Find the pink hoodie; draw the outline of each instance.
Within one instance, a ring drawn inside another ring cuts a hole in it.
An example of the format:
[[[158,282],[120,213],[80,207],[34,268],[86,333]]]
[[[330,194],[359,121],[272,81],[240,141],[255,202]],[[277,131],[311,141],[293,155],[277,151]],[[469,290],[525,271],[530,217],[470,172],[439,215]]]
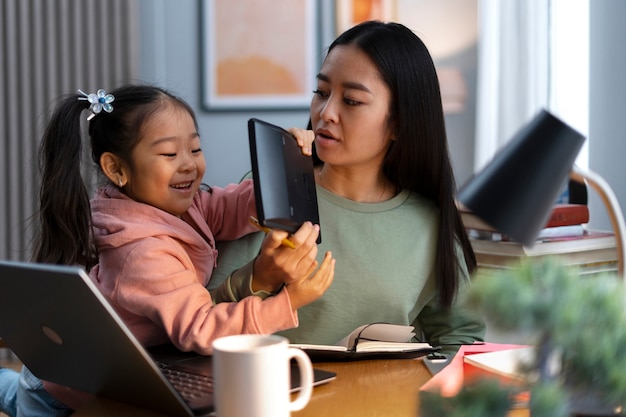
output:
[[[222,188],[212,187],[212,191],[199,191],[190,209],[180,218],[149,205],[134,201],[113,187],[103,188],[91,202],[95,239],[99,253],[99,264],[91,270],[90,275],[142,344],[149,346],[172,341],[180,350],[211,354],[211,341],[220,336],[243,333],[270,333],[297,326],[297,315],[292,311],[287,293],[283,290],[276,296],[263,300],[257,297],[248,297],[237,303],[214,304],[206,287],[218,259],[214,240],[231,240],[256,230],[247,220],[250,215],[255,215],[254,193],[251,180]]]

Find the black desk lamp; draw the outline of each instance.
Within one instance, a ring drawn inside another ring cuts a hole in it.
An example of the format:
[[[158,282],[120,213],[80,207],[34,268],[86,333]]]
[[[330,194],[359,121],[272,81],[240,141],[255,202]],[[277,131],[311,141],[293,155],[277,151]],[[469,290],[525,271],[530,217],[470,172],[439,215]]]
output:
[[[539,233],[546,223],[557,198],[564,188],[568,179],[588,184],[599,192],[609,213],[616,238],[618,259],[618,272],[623,278],[624,272],[624,220],[618,202],[608,184],[596,175],[572,166],[585,140],[584,136],[547,111],[542,110],[507,143],[484,168],[462,187],[457,196],[458,201],[491,226],[527,247],[533,245]]]

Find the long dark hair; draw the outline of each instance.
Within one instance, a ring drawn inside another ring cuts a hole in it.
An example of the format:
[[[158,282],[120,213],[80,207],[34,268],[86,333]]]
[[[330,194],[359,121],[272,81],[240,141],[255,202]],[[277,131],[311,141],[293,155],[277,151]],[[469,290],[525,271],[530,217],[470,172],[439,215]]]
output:
[[[328,52],[339,45],[352,45],[357,47],[373,61],[391,92],[390,122],[393,129],[395,140],[391,142],[383,163],[383,171],[387,178],[399,188],[413,191],[436,202],[439,209],[439,235],[435,265],[440,301],[443,306],[450,306],[456,294],[459,284],[459,263],[455,248],[458,241],[461,245],[468,270],[471,274],[476,269],[476,259],[455,203],[456,185],[449,154],[439,83],[433,61],[426,47],[417,35],[401,24],[369,21],[355,26],[340,35],[328,48]],[[314,155],[317,164],[322,162]]]
[[[81,134],[81,119],[86,122],[86,110],[91,104],[79,93],[65,96],[55,109],[43,136],[39,151],[39,167],[41,178],[39,197],[39,211],[40,227],[36,238],[33,258],[34,262],[85,266],[88,270],[97,263],[98,255],[92,237],[92,224],[88,190],[81,175],[81,163],[84,138]],[[99,168],[100,156],[106,152],[112,152],[132,167],[131,152],[140,139],[143,126],[150,117],[166,105],[174,105],[184,109],[191,115],[197,128],[195,113],[185,101],[158,87],[145,85],[125,85],[110,92],[115,98],[112,112],[101,111],[90,120],[88,128],[93,163]]]

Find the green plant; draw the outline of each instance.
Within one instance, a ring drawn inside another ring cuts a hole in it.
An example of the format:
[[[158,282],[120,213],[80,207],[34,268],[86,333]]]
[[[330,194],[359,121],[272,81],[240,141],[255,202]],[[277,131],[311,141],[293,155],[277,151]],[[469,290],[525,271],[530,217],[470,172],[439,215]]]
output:
[[[505,330],[523,330],[535,335],[530,342],[536,349],[534,369],[538,371],[540,381],[546,382],[556,378],[570,386],[601,391],[607,400],[618,403],[626,403],[626,376],[623,372],[626,365],[626,324],[623,284],[612,274],[588,277],[580,276],[575,269],[565,266],[553,257],[535,261],[525,261],[516,269],[512,269],[495,276],[477,275],[465,301],[470,305],[481,310],[486,317],[494,320],[493,325]],[[548,364],[550,357],[556,354],[560,355],[561,371],[556,375],[550,375]]]
[[[580,406],[579,401],[596,400],[599,407],[604,407],[607,415],[620,415],[621,407],[606,404],[626,405],[626,324],[624,285],[612,274],[585,277],[578,274],[577,270],[563,265],[558,259],[544,258],[537,260],[524,260],[518,267],[487,274],[477,274],[464,301],[471,307],[482,312],[492,326],[502,330],[522,331],[530,336],[529,344],[534,346],[534,360],[526,370],[531,394],[530,408],[532,416],[563,416],[576,411]],[[556,361],[558,365],[556,371],[549,366]],[[447,416],[460,416],[465,414],[448,413]],[[477,396],[472,401],[483,401]]]

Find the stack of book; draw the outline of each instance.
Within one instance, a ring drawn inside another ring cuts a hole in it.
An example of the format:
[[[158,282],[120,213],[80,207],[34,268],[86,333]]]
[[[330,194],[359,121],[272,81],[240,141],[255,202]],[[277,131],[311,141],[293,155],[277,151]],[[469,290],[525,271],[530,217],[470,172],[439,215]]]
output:
[[[468,209],[460,209],[461,216],[470,238],[477,260],[479,268],[483,270],[509,268],[514,267],[523,257],[538,257],[555,256],[560,258],[564,264],[578,268],[581,275],[617,271],[617,254],[615,237],[613,232],[592,230],[588,229],[589,213],[588,206],[583,204],[556,204],[547,223],[532,246],[526,246],[512,240],[482,220]]]

